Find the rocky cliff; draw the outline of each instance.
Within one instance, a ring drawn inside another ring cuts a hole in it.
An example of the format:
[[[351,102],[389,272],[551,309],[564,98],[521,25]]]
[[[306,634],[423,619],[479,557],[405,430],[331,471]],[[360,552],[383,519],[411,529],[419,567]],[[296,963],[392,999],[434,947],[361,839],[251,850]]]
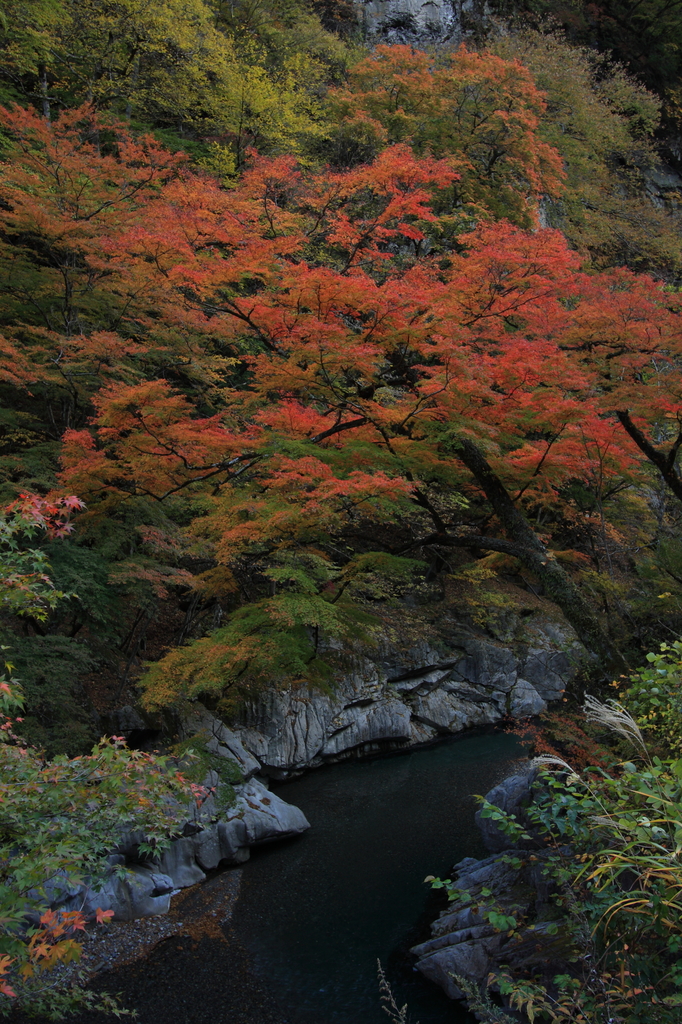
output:
[[[327,693],[300,687],[270,691],[249,705],[231,726],[242,747],[257,760],[262,773],[278,778],[309,767],[381,750],[406,748],[473,727],[497,722],[506,717],[521,718],[538,714],[561,695],[578,668],[582,650],[570,628],[542,618],[524,630],[521,640],[500,640],[449,621],[440,621],[438,635],[407,648],[397,644],[386,644],[373,655],[357,659],[351,670]]]
[[[526,606],[511,606],[488,618],[485,628],[445,603],[427,612],[402,607],[383,612],[386,622],[382,641],[373,648],[364,645],[353,652],[338,650],[340,670],[335,681],[323,690],[305,686],[271,687],[250,703],[226,725],[197,703],[182,711],[172,727],[182,741],[198,734],[208,737],[219,755],[234,759],[246,776],[258,774],[280,779],[314,766],[382,751],[404,749],[477,726],[493,724],[503,719],[535,716],[560,697],[578,669],[585,652],[564,620],[552,616],[551,605],[527,598]],[[130,707],[109,717],[106,728],[136,741],[150,724]]]
[[[460,40],[461,4],[456,0],[358,0],[357,5],[364,34],[371,39],[387,43],[402,43],[420,41],[423,45],[429,42],[440,43]]]

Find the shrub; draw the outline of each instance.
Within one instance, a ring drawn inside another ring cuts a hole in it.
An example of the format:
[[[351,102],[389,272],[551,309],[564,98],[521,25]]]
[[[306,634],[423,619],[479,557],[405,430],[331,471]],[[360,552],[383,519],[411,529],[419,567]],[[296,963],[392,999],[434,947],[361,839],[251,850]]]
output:
[[[623,694],[638,724],[655,741],[676,756],[682,755],[682,641],[676,641],[671,644],[664,643],[660,644],[660,653],[647,653],[648,665],[633,674],[631,685]]]
[[[501,809],[483,801],[483,815],[494,819],[513,841],[531,836],[543,844],[544,872],[552,886],[559,917],[558,925],[569,968],[552,976],[551,963],[538,961],[513,970],[503,968],[487,980],[502,995],[511,1009],[532,1020],[590,1024],[679,1024],[682,986],[682,759],[651,757],[637,720],[617,701],[600,702],[588,696],[585,706],[586,718],[634,746],[633,759],[615,766],[586,768],[579,776],[563,759],[549,756],[536,759],[537,775],[525,826]],[[647,700],[657,667],[678,679],[680,644],[648,658],[651,667],[638,674]],[[487,901],[483,916],[512,942],[521,925],[501,907]],[[451,899],[468,899],[451,882],[436,880],[432,884],[448,889]]]

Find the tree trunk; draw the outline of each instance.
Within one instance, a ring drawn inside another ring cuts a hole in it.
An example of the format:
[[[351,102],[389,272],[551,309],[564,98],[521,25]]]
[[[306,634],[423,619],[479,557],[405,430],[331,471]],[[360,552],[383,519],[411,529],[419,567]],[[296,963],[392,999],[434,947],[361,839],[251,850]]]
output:
[[[46,65],[41,64],[39,68],[39,74],[40,88],[42,99],[42,110],[44,119],[49,122],[51,118],[50,104],[48,90],[47,70]]]
[[[459,437],[456,455],[471,472],[485,493],[512,544],[486,543],[487,537],[468,538],[469,542],[495,550],[504,550],[513,555],[540,580],[548,596],[556,602],[586,648],[597,656],[609,673],[620,673],[626,670],[626,663],[603,629],[573,581],[539,539],[523,514],[514,504],[509,494],[484,457],[477,445],[469,439]]]
[[[676,464],[678,453],[682,444],[682,431],[678,431],[678,436],[668,452],[661,451],[652,444],[633,422],[628,410],[619,410],[616,414],[620,422],[631,438],[650,462],[658,469],[665,484],[678,499],[682,500],[682,479],[679,474]]]

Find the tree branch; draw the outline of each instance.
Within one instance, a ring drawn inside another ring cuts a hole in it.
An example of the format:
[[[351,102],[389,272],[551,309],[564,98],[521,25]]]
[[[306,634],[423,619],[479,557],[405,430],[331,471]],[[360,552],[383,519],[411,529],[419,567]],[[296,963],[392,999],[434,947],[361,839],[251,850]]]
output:
[[[369,421],[364,417],[360,417],[356,419],[339,423],[328,429],[308,439],[312,443],[318,443],[325,439],[343,431],[364,425]]]
[[[675,462],[679,448],[682,443],[682,434],[679,435],[670,452],[666,453],[657,449],[633,422],[628,410],[618,410],[616,414],[620,422],[628,434],[645,456],[659,471],[664,481],[676,497],[682,500],[682,481],[675,467]]]

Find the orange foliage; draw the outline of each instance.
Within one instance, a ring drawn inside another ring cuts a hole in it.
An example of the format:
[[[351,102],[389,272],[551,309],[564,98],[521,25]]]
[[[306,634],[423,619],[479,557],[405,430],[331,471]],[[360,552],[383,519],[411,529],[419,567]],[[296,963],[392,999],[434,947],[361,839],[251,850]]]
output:
[[[517,722],[507,728],[508,731],[519,737],[532,756],[548,755],[563,758],[577,771],[581,772],[590,767],[609,767],[614,761],[614,753],[586,732],[584,716],[577,713],[549,711],[542,714],[537,722],[527,721]]]
[[[433,56],[405,45],[379,45],[370,56],[352,67],[348,85],[331,91],[331,101],[338,115],[351,124],[360,122],[373,127],[377,138],[386,137],[389,142],[410,143],[417,153],[456,154],[461,177],[456,192],[458,204],[480,215],[506,215],[527,226],[535,220],[538,198],[560,193],[564,174],[558,153],[539,139],[536,132],[545,103],[528,70],[518,61],[504,60],[490,53],[469,51],[464,45],[454,52]]]
[[[11,271],[7,293],[15,308],[2,345],[12,365],[7,380],[46,397],[62,447],[62,480],[95,506],[102,497],[142,495],[161,501],[181,492],[203,495],[203,513],[189,532],[211,542],[222,561],[252,547],[337,531],[359,517],[399,521],[423,484],[454,490],[471,487],[472,479],[457,458],[457,436],[477,440],[503,484],[524,503],[555,505],[566,482],[588,479],[601,489],[633,479],[642,471],[643,455],[616,415],[626,408],[644,432],[682,420],[682,391],[676,369],[682,336],[677,300],[650,279],[624,270],[588,275],[558,232],[483,221],[446,254],[429,255],[430,235],[451,217],[453,189],[473,187],[469,170],[505,141],[495,172],[529,199],[558,187],[556,156],[533,135],[543,100],[520,64],[462,50],[438,63],[405,47],[381,48],[355,68],[349,90],[334,94],[339,105],[360,99],[396,139],[373,162],[343,171],[306,171],[290,157],[264,158],[254,155],[240,183],[229,191],[120,124],[106,122],[87,108],[65,114],[52,125],[20,109],[2,113],[14,145],[4,167],[1,258]],[[420,103],[440,132],[455,110],[468,141],[449,149],[445,137],[416,139]],[[481,128],[467,104],[475,93],[481,111],[491,96],[503,97]],[[29,304],[26,297],[41,259],[40,285]],[[457,515],[437,530],[460,525]]]

